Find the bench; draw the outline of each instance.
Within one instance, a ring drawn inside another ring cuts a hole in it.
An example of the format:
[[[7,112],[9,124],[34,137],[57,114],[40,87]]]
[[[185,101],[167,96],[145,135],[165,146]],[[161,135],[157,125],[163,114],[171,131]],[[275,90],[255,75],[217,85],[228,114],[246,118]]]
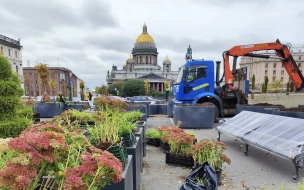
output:
[[[248,156],[248,146],[250,145],[275,154],[279,156],[291,159],[295,167],[296,171],[296,176],[292,176],[295,182],[299,180],[299,170],[304,160],[304,119],[301,119],[261,113],[254,112],[248,111],[242,111],[237,115],[232,118],[220,120],[220,124],[217,128],[219,136],[218,141],[220,141],[220,134],[226,134],[234,138],[239,139],[245,143],[245,149],[244,154]]]

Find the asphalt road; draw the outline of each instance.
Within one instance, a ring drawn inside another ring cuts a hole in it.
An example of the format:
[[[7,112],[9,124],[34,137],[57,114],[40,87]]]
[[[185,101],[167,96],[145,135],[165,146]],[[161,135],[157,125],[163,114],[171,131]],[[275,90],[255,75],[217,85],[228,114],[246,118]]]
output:
[[[237,141],[231,137],[221,134],[221,141],[227,144],[227,149],[225,153],[231,160],[231,165],[225,164],[223,172],[223,184],[218,188],[219,190],[236,189],[236,190],[259,189],[275,190],[280,189],[280,185],[284,183],[286,185],[295,185],[292,181],[292,176],[295,175],[295,168],[291,160],[289,159],[278,156],[257,148],[249,146],[248,156],[244,156],[243,151],[244,144],[241,141]],[[165,163],[165,154],[161,149],[147,145],[147,155],[144,159],[144,169],[141,175],[141,190],[178,190],[183,183],[190,172],[190,169],[180,167],[170,166]],[[218,134],[215,128],[218,124],[215,124],[213,129],[197,130],[196,129],[190,130],[194,132],[198,140],[198,141],[205,138],[212,139],[218,139]],[[172,122],[171,119],[164,116],[159,116],[155,117],[149,117],[147,123],[149,128],[154,128],[157,126],[164,126],[162,125],[172,126]],[[300,175],[303,176],[304,172],[300,168]]]

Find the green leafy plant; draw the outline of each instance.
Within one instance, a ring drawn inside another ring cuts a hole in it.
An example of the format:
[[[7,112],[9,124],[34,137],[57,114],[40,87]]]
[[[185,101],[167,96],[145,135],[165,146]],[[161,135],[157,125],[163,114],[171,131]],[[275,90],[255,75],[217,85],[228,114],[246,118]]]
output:
[[[125,121],[133,123],[140,120],[144,115],[143,113],[142,113],[138,110],[133,110],[135,111],[125,112],[123,115],[123,116],[125,120]]]
[[[200,178],[196,176],[195,178],[195,182],[199,184],[201,184],[205,186],[208,185],[208,179],[204,178]]]
[[[224,153],[225,148],[226,150],[226,144],[219,142],[218,142],[214,140],[204,139],[199,142],[193,145],[192,145],[191,149],[192,155],[197,164],[202,164],[206,162],[207,162],[216,169],[222,169],[222,166],[224,162],[228,163],[230,165],[231,161]]]
[[[125,83],[126,82],[122,82],[123,81],[119,82],[115,82],[110,85],[109,86],[107,89],[109,94],[116,95],[123,95],[123,91]],[[119,94],[116,93],[118,92]]]
[[[160,139],[161,136],[159,130],[153,129],[149,129],[148,128],[147,133],[146,135],[147,139],[151,139],[155,138]]]
[[[128,106],[129,105],[125,102],[117,99],[109,98],[105,97],[107,96],[101,96],[103,97],[98,97],[94,99],[94,105],[100,109],[102,111],[109,109],[112,110],[123,111],[124,108]]]
[[[131,80],[127,80],[124,85],[123,90],[124,88],[125,95],[130,97],[132,96],[136,96],[145,95],[145,90],[144,81],[136,79],[129,79]]]
[[[255,88],[255,74],[253,74],[251,81],[252,85],[251,83],[251,90],[254,90]]]

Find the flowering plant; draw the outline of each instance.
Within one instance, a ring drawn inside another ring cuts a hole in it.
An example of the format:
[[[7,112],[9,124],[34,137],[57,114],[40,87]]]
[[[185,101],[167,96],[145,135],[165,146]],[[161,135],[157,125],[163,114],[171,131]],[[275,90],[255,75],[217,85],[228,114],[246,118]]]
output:
[[[195,139],[196,138],[192,135],[186,133],[181,129],[177,127],[173,127],[167,134],[167,135],[163,137],[163,140],[167,142],[169,142],[168,143],[170,147],[170,153],[173,154],[177,155],[179,154],[187,156],[191,155],[191,146],[192,146]]]
[[[122,111],[124,108],[128,106],[129,105],[125,102],[118,99],[110,98],[105,97],[107,96],[102,96],[94,99],[94,105],[100,109],[100,110],[104,110],[109,109]]]
[[[226,150],[226,144],[221,142],[216,141],[214,140],[204,139],[194,145],[192,145],[191,149],[192,155],[194,159],[198,164],[202,164],[206,162],[207,162],[216,169],[222,169],[222,164],[225,162],[229,164],[231,163],[231,161],[224,153],[225,148]]]
[[[39,186],[39,182],[42,176],[48,175],[48,179],[45,185],[52,188],[56,186],[59,189],[93,189],[102,188],[111,181],[116,182],[121,181],[122,166],[121,162],[108,152],[99,150],[91,146],[84,136],[76,130],[72,132],[51,123],[41,123],[30,126],[17,137],[0,141],[2,145],[0,151],[0,187],[6,189],[17,190],[21,189],[26,190],[31,190],[35,189]],[[48,180],[55,176],[55,182]]]

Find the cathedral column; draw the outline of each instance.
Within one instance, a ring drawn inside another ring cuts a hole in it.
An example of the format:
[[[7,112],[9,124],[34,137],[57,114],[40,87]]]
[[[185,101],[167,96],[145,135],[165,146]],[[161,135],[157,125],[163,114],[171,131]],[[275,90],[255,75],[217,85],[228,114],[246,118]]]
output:
[[[157,91],[159,91],[159,83],[155,83],[157,84]]]
[[[164,83],[161,83],[161,92],[164,92]]]

